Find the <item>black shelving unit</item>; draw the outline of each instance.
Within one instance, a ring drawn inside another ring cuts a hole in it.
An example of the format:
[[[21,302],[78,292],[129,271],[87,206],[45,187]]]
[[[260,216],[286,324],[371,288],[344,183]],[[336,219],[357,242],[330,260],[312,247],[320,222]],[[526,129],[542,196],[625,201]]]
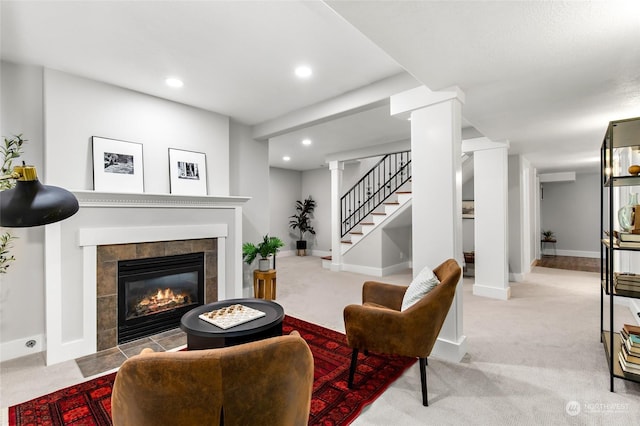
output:
[[[640,192],[640,176],[633,176],[628,173],[628,166],[631,165],[634,150],[640,152],[640,118],[636,118],[609,122],[601,149],[601,270],[600,331],[610,372],[610,391],[614,392],[614,378],[640,382],[640,378],[626,374],[622,369],[618,360],[621,344],[620,334],[614,331],[614,297],[623,297],[640,298],[640,293],[636,296],[625,292],[624,294],[616,293],[614,285],[614,272],[621,272],[616,270],[615,253],[619,251],[632,252],[640,252],[640,248],[622,248],[617,245],[614,236],[614,216],[622,205],[615,205],[614,188],[621,187],[632,187],[637,186]],[[608,299],[609,307],[608,329],[605,329],[604,304]],[[640,154],[637,154],[640,162]]]

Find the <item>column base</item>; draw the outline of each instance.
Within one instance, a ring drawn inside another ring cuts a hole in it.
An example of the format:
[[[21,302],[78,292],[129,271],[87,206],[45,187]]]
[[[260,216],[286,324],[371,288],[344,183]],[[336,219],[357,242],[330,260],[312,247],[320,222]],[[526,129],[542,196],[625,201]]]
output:
[[[510,286],[507,286],[507,288],[500,288],[485,286],[476,283],[473,286],[473,295],[478,296],[485,297],[502,300],[510,300]]]
[[[460,362],[467,352],[467,345],[466,336],[461,336],[461,338],[456,342],[451,341],[439,338],[437,339],[430,355],[431,356],[448,361],[455,362]]]

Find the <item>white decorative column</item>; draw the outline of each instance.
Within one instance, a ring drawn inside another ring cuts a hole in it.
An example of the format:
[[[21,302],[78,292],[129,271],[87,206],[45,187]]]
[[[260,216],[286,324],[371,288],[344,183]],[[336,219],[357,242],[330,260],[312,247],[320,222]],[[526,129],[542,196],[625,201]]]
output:
[[[462,216],[461,175],[461,108],[465,96],[457,87],[447,91],[433,92],[423,86],[391,96],[391,115],[411,114],[412,184],[413,271],[416,276],[425,265],[434,268],[448,258],[454,258],[462,266]],[[462,312],[462,280],[460,280],[452,305],[431,355],[453,361],[459,362],[466,353],[466,338],[463,334]]]
[[[463,141],[462,148],[464,152],[473,152],[474,169],[475,231],[475,282],[473,288],[474,295],[504,300],[510,299],[510,289],[508,275],[508,143],[498,143],[483,137]]]
[[[340,271],[342,267],[341,240],[341,207],[340,202],[341,196],[340,192],[342,184],[342,179],[344,168],[344,163],[340,161],[330,161],[329,166],[331,173],[331,260],[331,271]]]

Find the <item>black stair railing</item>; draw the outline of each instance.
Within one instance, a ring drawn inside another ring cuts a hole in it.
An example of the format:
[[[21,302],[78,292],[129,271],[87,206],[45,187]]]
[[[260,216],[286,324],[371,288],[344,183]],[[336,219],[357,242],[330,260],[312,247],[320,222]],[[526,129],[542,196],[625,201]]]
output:
[[[341,199],[341,238],[348,233],[387,199],[392,194],[411,178],[411,151],[405,151],[386,155],[361,178]]]

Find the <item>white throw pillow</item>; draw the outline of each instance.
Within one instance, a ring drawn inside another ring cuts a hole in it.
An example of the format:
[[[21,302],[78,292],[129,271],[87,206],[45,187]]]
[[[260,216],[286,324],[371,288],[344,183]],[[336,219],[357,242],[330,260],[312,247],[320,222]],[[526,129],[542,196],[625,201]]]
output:
[[[434,288],[439,284],[439,280],[430,267],[427,266],[414,278],[404,295],[401,308],[401,311],[404,311],[421,299]]]

